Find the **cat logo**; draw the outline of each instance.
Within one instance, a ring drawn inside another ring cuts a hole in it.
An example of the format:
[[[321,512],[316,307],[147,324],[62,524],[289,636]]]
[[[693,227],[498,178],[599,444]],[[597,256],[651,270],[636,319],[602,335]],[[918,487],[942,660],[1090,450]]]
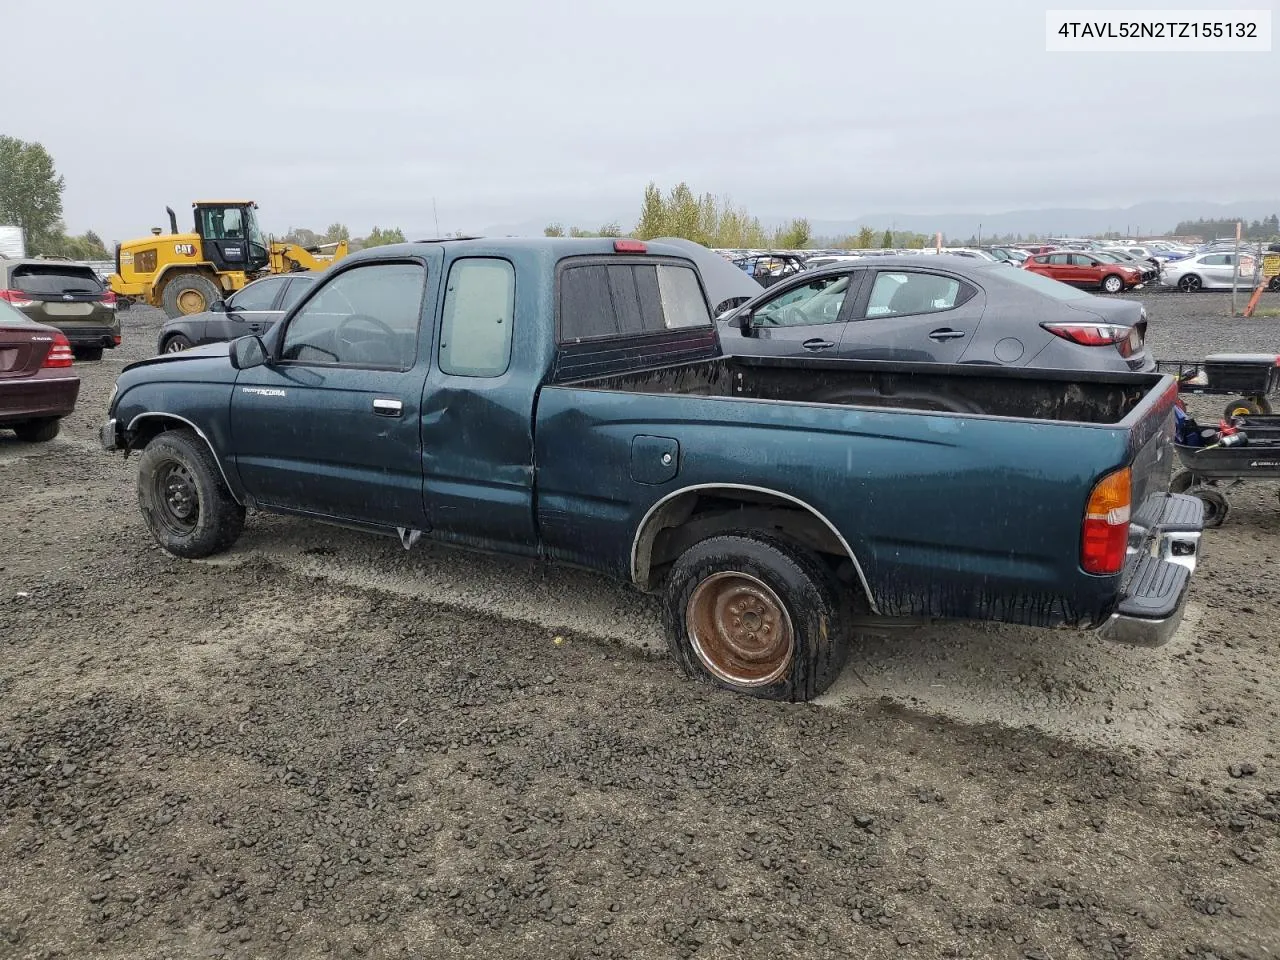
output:
[[[186,243],[177,243],[175,246],[175,252],[179,255],[190,256],[194,256],[196,252],[194,244]]]

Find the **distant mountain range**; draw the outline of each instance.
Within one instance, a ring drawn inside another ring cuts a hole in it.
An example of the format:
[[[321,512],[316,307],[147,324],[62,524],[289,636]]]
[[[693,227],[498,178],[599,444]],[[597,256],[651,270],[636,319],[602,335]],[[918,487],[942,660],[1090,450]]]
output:
[[[939,230],[954,240],[976,235],[980,224],[983,236],[1021,233],[1025,236],[1081,236],[1113,231],[1130,234],[1157,235],[1171,231],[1184,220],[1238,218],[1255,221],[1280,211],[1280,199],[1220,203],[1196,201],[1155,201],[1114,208],[1054,208],[978,213],[910,214],[886,212],[845,220],[809,219],[814,237],[835,238],[857,233],[864,225],[880,232],[888,228],[932,235]],[[563,217],[490,225],[480,232],[489,236],[540,236],[546,224],[555,221],[591,230],[612,219],[622,224],[625,232],[634,222],[634,213],[579,222]],[[769,228],[783,224],[785,218],[761,217],[762,223]]]

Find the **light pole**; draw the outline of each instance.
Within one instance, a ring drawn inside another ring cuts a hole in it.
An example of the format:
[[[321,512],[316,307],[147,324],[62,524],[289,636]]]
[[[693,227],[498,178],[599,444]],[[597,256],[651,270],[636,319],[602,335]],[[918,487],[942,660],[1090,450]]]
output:
[[[980,248],[981,245],[982,229],[982,225],[980,222],[978,226],[977,240],[977,244]]]

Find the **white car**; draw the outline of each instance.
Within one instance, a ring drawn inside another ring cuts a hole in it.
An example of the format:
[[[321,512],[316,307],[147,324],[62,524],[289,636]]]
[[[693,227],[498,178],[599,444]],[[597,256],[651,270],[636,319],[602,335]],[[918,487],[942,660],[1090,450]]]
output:
[[[1237,266],[1235,253],[1218,252],[1202,253],[1180,260],[1163,264],[1160,275],[1160,283],[1164,286],[1175,286],[1183,292],[1216,289],[1231,289],[1235,277],[1240,288],[1247,289],[1253,281],[1254,261],[1252,257],[1241,255]]]

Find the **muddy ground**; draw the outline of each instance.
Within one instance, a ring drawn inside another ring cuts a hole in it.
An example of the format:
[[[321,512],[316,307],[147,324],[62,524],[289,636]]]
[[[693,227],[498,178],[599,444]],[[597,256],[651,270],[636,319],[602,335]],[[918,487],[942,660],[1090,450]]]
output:
[[[207,563],[166,557],[147,536],[135,508],[134,463],[100,453],[95,438],[109,388],[124,362],[150,354],[160,315],[141,308],[125,313],[125,345],[98,364],[83,364],[81,406],[50,445],[0,444],[0,957],[693,957],[1258,958],[1280,956],[1280,668],[1279,508],[1274,483],[1236,489],[1227,526],[1208,534],[1187,619],[1177,639],[1161,650],[1124,650],[1085,636],[991,627],[900,629],[864,639],[839,685],[819,704],[793,708],[734,698],[679,678],[663,652],[651,601],[590,575],[427,547],[406,554],[396,542],[279,518],[254,517],[235,552]],[[1150,294],[1151,339],[1161,356],[1199,356],[1216,349],[1280,349],[1280,319],[1228,320],[1222,295]]]

